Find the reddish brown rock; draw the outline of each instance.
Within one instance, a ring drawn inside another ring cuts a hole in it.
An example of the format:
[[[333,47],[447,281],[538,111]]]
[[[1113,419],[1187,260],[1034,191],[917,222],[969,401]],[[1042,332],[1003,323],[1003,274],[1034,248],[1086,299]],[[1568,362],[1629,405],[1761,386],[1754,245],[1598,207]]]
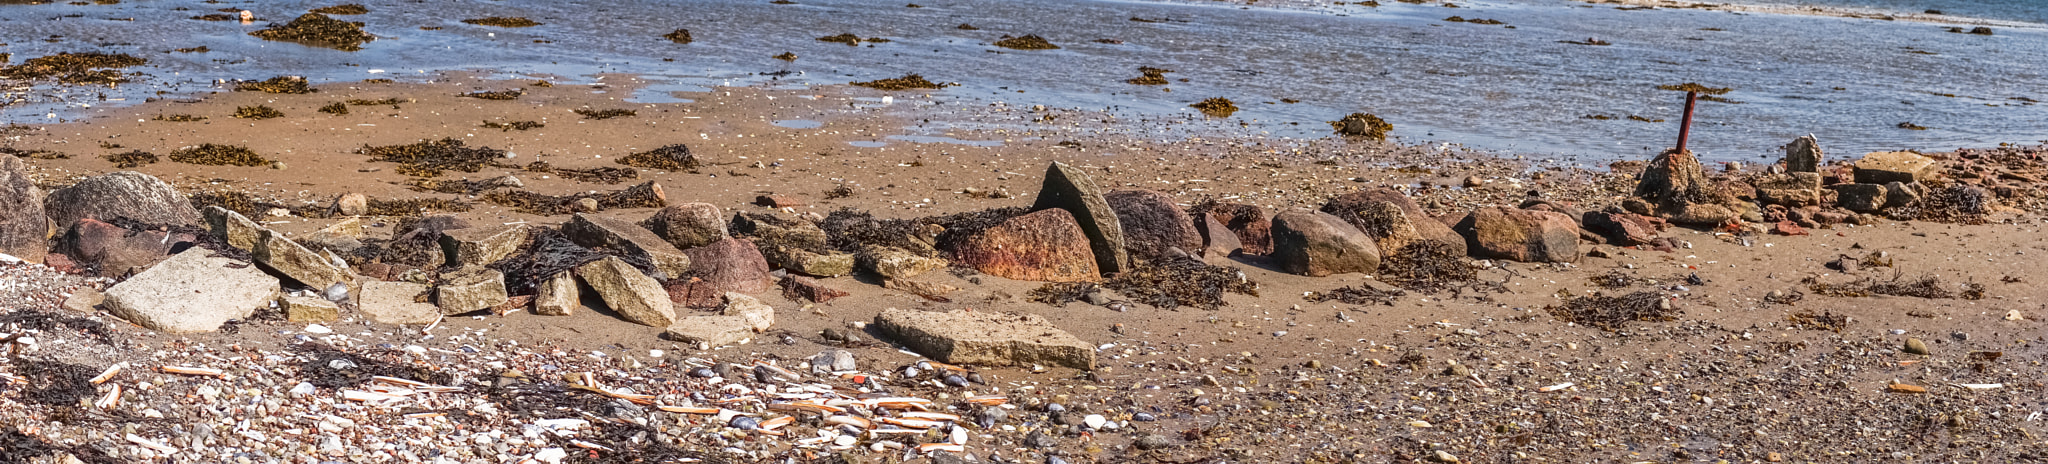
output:
[[[719,294],[730,292],[753,294],[765,291],[774,283],[770,275],[771,269],[756,246],[748,239],[728,238],[704,246],[683,250],[690,257],[691,269],[689,274],[714,287]]]
[[[1582,255],[1578,247],[1578,228],[1571,218],[1560,213],[1545,211],[1534,211],[1500,207],[1477,209],[1455,228],[1468,242],[1468,248],[1475,257],[1491,259],[1503,259],[1522,262],[1574,262]]]
[[[816,303],[825,303],[837,298],[851,295],[847,292],[830,288],[813,278],[801,276],[791,275],[781,280],[781,286],[784,297],[793,301],[810,301]]]
[[[1367,210],[1366,206],[1376,202],[1385,202],[1399,207],[1407,222],[1411,223],[1415,234],[1419,239],[1440,242],[1451,247],[1454,252],[1461,254],[1466,252],[1465,242],[1457,233],[1440,221],[1435,221],[1408,196],[1396,190],[1382,187],[1342,195],[1332,198],[1321,207],[1320,211],[1336,216],[1362,231],[1382,230],[1388,227],[1374,218],[1361,216],[1358,212]]]
[[[1810,234],[1805,229],[1798,224],[1792,221],[1782,221],[1775,224],[1771,230],[1773,234],[1788,236],[1804,236]]]
[[[778,208],[806,206],[801,199],[784,195],[771,195],[758,195],[754,203],[759,206]]]
[[[1084,170],[1054,161],[1048,168],[1032,210],[1061,209],[1068,211],[1071,218],[1090,240],[1092,254],[1101,272],[1116,273],[1123,271],[1128,264],[1128,254],[1124,246],[1125,239],[1120,220],[1104,198],[1100,190]]]
[[[1253,205],[1229,203],[1212,203],[1197,208],[1197,212],[1211,214],[1231,232],[1235,235],[1240,244],[1240,252],[1245,255],[1264,256],[1272,253],[1273,247],[1271,232],[1271,223],[1263,208]]]
[[[680,249],[688,249],[707,245],[729,236],[723,212],[717,206],[706,203],[686,203],[663,208],[639,224]]]
[[[1274,246],[1273,257],[1282,270],[1291,273],[1316,277],[1348,273],[1372,273],[1377,271],[1381,258],[1377,244],[1366,234],[1334,215],[1306,210],[1293,210],[1276,215],[1273,219],[1272,234]]]
[[[123,276],[138,272],[168,257],[173,244],[192,241],[191,236],[181,237],[165,232],[133,231],[90,218],[80,220],[73,224],[60,239],[52,252],[64,255],[72,260],[77,267],[92,275],[111,277]]]
[[[1096,257],[1091,250],[1090,241],[1072,215],[1063,209],[1046,209],[1013,218],[986,230],[967,240],[956,253],[957,262],[988,274],[1016,280],[1060,282],[1096,281],[1100,275]]]
[[[1114,190],[1103,196],[1115,212],[1124,234],[1125,248],[1134,259],[1156,261],[1171,256],[1170,249],[1178,249],[1184,253],[1195,252],[1203,246],[1201,235],[1189,215],[1176,205],[1172,197],[1160,192],[1148,190]]]
[[[1668,226],[1666,222],[1660,219],[1623,212],[1588,212],[1583,215],[1583,225],[1586,230],[1602,237],[1610,244],[1622,246],[1633,246],[1647,243],[1657,238],[1659,232]]]
[[[1202,222],[1197,224],[1203,238],[1203,245],[1201,249],[1202,258],[1213,261],[1224,259],[1240,251],[1244,246],[1235,233],[1230,230],[1222,221],[1218,220],[1215,213],[1202,213]]]

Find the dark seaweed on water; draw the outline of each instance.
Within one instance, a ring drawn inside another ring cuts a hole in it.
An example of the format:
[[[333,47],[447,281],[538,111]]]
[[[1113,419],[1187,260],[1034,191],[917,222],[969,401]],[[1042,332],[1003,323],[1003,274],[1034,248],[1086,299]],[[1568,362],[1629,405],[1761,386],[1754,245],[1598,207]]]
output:
[[[175,162],[191,164],[221,166],[237,166],[250,167],[268,165],[270,161],[244,146],[209,143],[176,150],[170,153],[169,159]]]
[[[0,67],[0,78],[20,80],[54,79],[63,84],[78,85],[112,85],[129,80],[117,69],[145,64],[148,60],[125,54],[111,53],[86,52],[82,53],[61,53],[28,59],[19,65]]]
[[[917,74],[911,74],[902,77],[861,82],[854,82],[853,85],[888,91],[895,91],[921,89],[940,89],[948,85],[934,83]]]
[[[251,32],[250,35],[269,40],[294,42],[312,46],[330,48],[345,51],[359,51],[362,44],[375,40],[375,37],[361,30],[364,23],[337,20],[319,13],[307,13],[286,24],[273,26],[267,29]]]
[[[1695,83],[1685,83],[1683,84],[1660,85],[1657,89],[1671,91],[1696,92],[1706,95],[1720,95],[1725,94],[1733,90],[1732,88],[1721,88],[1709,87]]]
[[[113,163],[115,168],[120,169],[129,169],[155,163],[159,161],[159,157],[155,154],[139,150],[133,150],[128,152],[106,155],[102,158]]]
[[[1219,97],[1215,97],[1190,105],[1207,115],[1215,117],[1228,117],[1239,109],[1232,101],[1226,98]]]
[[[359,15],[366,14],[370,12],[368,8],[360,4],[344,4],[318,8],[309,11],[316,13],[331,15]]]
[[[308,82],[304,77],[296,76],[279,76],[262,81],[246,81],[237,83],[234,90],[239,91],[258,91],[275,94],[307,94],[319,91],[309,87]]]
[[[513,28],[530,27],[542,25],[543,24],[523,17],[488,17],[484,18],[466,19],[461,21],[470,24],[489,26]]]
[[[663,37],[679,44],[687,44],[692,42],[693,38],[690,32],[686,29],[676,29],[676,30],[668,34],[663,35]]]
[[[1005,36],[993,44],[999,47],[1023,50],[1036,50],[1057,49],[1062,48],[1053,44],[1041,37],[1034,35],[1024,35],[1026,36],[1016,37]]]
[[[449,138],[402,145],[380,146],[376,147],[366,146],[360,149],[359,153],[370,156],[372,161],[400,163],[398,172],[417,177],[437,177],[445,171],[455,171],[473,173],[480,171],[482,167],[504,158],[506,151],[483,147],[469,148],[461,140]]]

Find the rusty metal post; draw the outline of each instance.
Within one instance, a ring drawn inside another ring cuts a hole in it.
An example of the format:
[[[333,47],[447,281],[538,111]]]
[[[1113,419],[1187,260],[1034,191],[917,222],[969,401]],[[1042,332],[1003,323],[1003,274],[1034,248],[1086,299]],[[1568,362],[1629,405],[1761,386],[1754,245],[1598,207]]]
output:
[[[1681,128],[1676,145],[1676,149],[1680,152],[1685,152],[1693,119],[1694,111],[1698,95],[1697,91],[1688,91],[1681,124]]]

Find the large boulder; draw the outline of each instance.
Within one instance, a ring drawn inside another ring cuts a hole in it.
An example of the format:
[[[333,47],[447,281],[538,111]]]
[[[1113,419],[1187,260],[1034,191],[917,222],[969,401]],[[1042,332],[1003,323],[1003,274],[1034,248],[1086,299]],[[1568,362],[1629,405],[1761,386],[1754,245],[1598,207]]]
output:
[[[278,298],[281,288],[278,280],[251,265],[220,257],[208,257],[214,252],[194,247],[171,257],[107,290],[103,306],[116,316],[152,330],[170,333],[213,332],[228,320],[249,318],[257,309],[267,307]]]
[[[1263,208],[1255,205],[1230,203],[1213,203],[1199,206],[1195,211],[1210,214],[1229,231],[1233,233],[1241,244],[1240,251],[1244,255],[1263,256],[1272,253],[1271,223]]]
[[[582,265],[576,271],[577,275],[615,312],[628,321],[655,327],[667,327],[676,321],[676,313],[667,293],[658,281],[616,257],[608,257]]]
[[[688,255],[645,228],[625,220],[578,213],[560,229],[572,242],[584,247],[608,249],[633,256],[647,258],[658,270],[667,275],[655,276],[665,279],[683,276],[690,268],[691,263]],[[668,325],[664,322],[657,327]]]
[[[374,321],[386,324],[401,325],[421,325],[434,323],[443,316],[436,306],[429,302],[430,288],[423,284],[403,282],[366,281],[357,297],[359,311]]]
[[[687,249],[708,245],[728,237],[727,227],[721,209],[708,203],[687,203],[665,207],[639,224],[679,249]]]
[[[1818,169],[1823,160],[1823,152],[1818,145],[1817,138],[1812,135],[1806,135],[1798,138],[1784,147],[1785,152],[1784,163],[1788,172],[1799,173],[1818,173]]]
[[[1854,164],[1854,181],[1858,183],[1882,185],[1891,182],[1913,183],[1928,180],[1937,172],[1936,166],[1937,162],[1934,158],[1912,152],[1895,151],[1868,153]]]
[[[175,244],[192,241],[192,237],[179,237],[167,231],[154,232],[129,230],[93,219],[84,219],[74,223],[57,242],[53,252],[63,255],[89,274],[107,277],[118,277],[141,271],[166,258]]]
[[[946,363],[1000,366],[1027,366],[1043,364],[1091,370],[1095,367],[1095,351],[1093,346],[1056,327],[1039,315],[960,311],[952,312],[931,312],[890,308],[876,316],[875,323],[880,332],[895,339],[916,352]]]
[[[1274,244],[1272,257],[1283,271],[1296,274],[1318,277],[1347,273],[1371,273],[1376,272],[1382,258],[1378,246],[1369,236],[1336,216],[1320,212],[1305,210],[1291,210],[1275,216],[1272,220],[1272,233]]]
[[[5,254],[33,263],[43,262],[52,228],[43,206],[44,200],[42,191],[25,173],[25,163],[15,156],[0,156],[0,254]]]
[[[1200,253],[1203,258],[1215,262],[1219,262],[1240,251],[1244,248],[1242,241],[1221,221],[1217,217],[1216,213],[1201,213],[1201,222],[1197,222],[1198,230],[1202,236],[1203,243]]]
[[[1523,262],[1575,262],[1580,256],[1578,245],[1578,228],[1571,218],[1561,213],[1525,210],[1501,207],[1480,208],[1464,219],[1455,229],[1466,236],[1472,255],[1480,258],[1509,260]]]
[[[685,250],[690,259],[692,269],[690,275],[715,288],[719,293],[734,292],[749,294],[761,293],[773,285],[772,271],[755,245],[747,239],[735,238],[725,238],[706,245]]]
[[[1032,210],[1061,209],[1067,211],[1089,240],[1093,258],[1101,273],[1117,273],[1123,271],[1128,258],[1125,248],[1125,238],[1120,219],[1088,175],[1080,169],[1054,161],[1048,168],[1043,184]]]
[[[1125,238],[1125,248],[1134,259],[1156,261],[1175,256],[1170,250],[1176,249],[1183,253],[1194,253],[1202,247],[1202,237],[1191,217],[1167,194],[1149,190],[1113,190],[1103,196],[1116,214]]]
[[[1016,280],[1060,282],[1081,282],[1098,280],[1101,274],[1100,261],[1093,253],[1094,248],[1083,227],[1065,209],[1047,209],[1009,219],[966,240],[955,251],[955,257],[960,263],[988,274]]]
[[[109,222],[122,217],[149,224],[176,225],[198,225],[202,217],[186,197],[169,184],[155,177],[138,172],[124,171],[89,177],[68,188],[60,189],[50,193],[43,206],[46,214],[61,228],[67,228],[78,220],[89,218]]]
[[[450,230],[443,232],[439,240],[446,264],[457,266],[490,265],[511,256],[519,251],[528,242],[531,235],[531,228],[525,224],[511,224]]]
[[[1397,190],[1381,187],[1341,195],[1332,198],[1319,208],[1320,211],[1337,217],[1377,239],[1383,236],[1392,237],[1401,244],[1389,247],[1382,244],[1383,250],[1396,250],[1414,240],[1409,238],[1383,234],[1395,234],[1406,235],[1406,231],[1397,229],[1412,228],[1414,239],[1435,241],[1449,246],[1454,253],[1465,254],[1464,241],[1443,222],[1435,220],[1408,196]],[[1389,211],[1370,207],[1376,203],[1386,203],[1398,207],[1401,214],[1397,217]],[[1371,216],[1362,215],[1361,212],[1373,212]]]

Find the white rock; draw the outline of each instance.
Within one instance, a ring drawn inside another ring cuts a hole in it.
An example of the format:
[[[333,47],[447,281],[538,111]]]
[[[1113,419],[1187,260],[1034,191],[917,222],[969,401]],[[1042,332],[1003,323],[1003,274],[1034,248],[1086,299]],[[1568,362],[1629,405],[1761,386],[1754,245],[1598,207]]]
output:
[[[304,330],[305,332],[313,334],[327,334],[332,333],[332,329],[319,324],[309,324]]]
[[[1091,429],[1100,429],[1105,425],[1107,421],[1105,417],[1100,415],[1091,414],[1084,417],[1084,425]]]
[[[535,453],[532,459],[552,464],[559,464],[562,460],[566,458],[567,454],[565,450],[561,448],[545,448]]]
[[[300,382],[287,392],[290,394],[296,396],[309,396],[317,393],[317,387],[307,382]]]

